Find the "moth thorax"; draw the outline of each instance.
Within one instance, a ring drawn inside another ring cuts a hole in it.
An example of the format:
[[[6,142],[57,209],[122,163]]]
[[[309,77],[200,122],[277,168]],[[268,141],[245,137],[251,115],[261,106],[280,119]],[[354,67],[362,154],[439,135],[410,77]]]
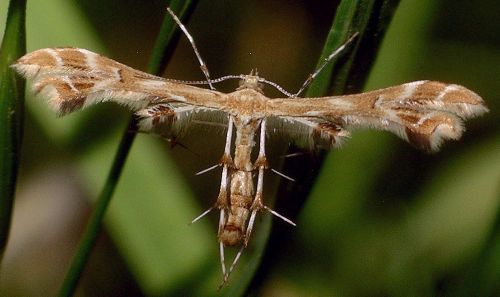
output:
[[[253,75],[252,76],[253,70],[250,75],[246,75],[240,80],[238,90],[247,89],[251,89],[256,91],[260,93],[263,93],[262,88],[263,90],[263,84],[259,81],[260,77]]]
[[[231,206],[231,210],[229,213],[226,224],[225,224],[221,233],[218,239],[226,246],[233,246],[241,244],[244,240],[244,236],[246,228],[246,222],[249,214],[249,210],[247,207],[239,206],[233,205],[235,206]]]

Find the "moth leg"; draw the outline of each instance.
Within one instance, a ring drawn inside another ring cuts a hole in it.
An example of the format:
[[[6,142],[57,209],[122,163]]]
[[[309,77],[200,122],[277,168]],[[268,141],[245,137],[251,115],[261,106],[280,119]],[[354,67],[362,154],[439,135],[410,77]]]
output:
[[[221,163],[223,167],[222,171],[220,188],[217,200],[215,204],[212,208],[216,207],[220,210],[220,214],[218,230],[218,237],[222,233],[224,226],[226,222],[226,211],[229,207],[227,191],[228,173],[228,169],[233,164],[231,156],[231,145],[233,130],[233,117],[231,114],[229,117],[228,128],[225,146],[224,153],[221,159]],[[222,272],[225,278],[226,273],[226,269],[224,257],[224,244],[219,239],[220,253],[220,257]]]
[[[255,168],[258,168],[258,174],[257,187],[255,197],[251,207],[252,212],[248,223],[245,237],[243,246],[247,246],[253,227],[256,215],[264,206],[262,201],[263,189],[263,181],[264,171],[268,166],[265,154],[265,140],[266,118],[261,121],[260,134],[259,153],[254,165]]]
[[[225,223],[225,212],[229,207],[227,191],[228,177],[228,172],[229,168],[233,163],[231,156],[231,145],[233,130],[233,116],[229,116],[228,128],[224,152],[220,162],[223,167],[221,177],[221,181],[220,188],[217,200],[214,206],[221,210],[221,215],[219,223],[219,235]]]
[[[355,32],[352,36],[339,47],[326,58],[325,58],[323,62],[314,72],[310,74],[301,87],[297,93],[293,94],[290,98],[295,98],[301,94],[305,89],[325,67],[328,64],[342,52],[343,52],[346,47],[353,42],[355,38],[359,35],[359,32]]]
[[[198,175],[219,166],[223,167],[222,171],[220,188],[218,196],[216,203],[193,220],[191,223],[193,223],[197,221],[209,213],[215,208],[220,209],[219,230],[219,235],[225,223],[225,212],[228,207],[227,190],[228,168],[233,165],[232,159],[230,153],[233,130],[233,118],[231,115],[229,118],[228,129],[226,137],[226,141],[225,148],[223,155],[219,164],[211,167],[198,173]]]
[[[266,121],[264,118],[261,123],[260,136],[259,153],[256,161],[254,166],[259,169],[258,176],[256,194],[253,202],[251,208],[252,211],[247,228],[244,244],[243,246],[246,247],[250,238],[253,227],[255,220],[256,215],[260,210],[264,209],[268,211],[272,214],[283,220],[291,225],[296,226],[294,222],[273,210],[263,204],[263,186],[264,170],[268,168],[268,166],[265,154],[265,139]]]
[[[245,245],[242,245],[239,250],[232,263],[227,273],[228,274],[224,273],[224,277],[222,282],[219,286],[219,290],[220,289],[226,284],[228,280],[230,275],[236,266],[245,248]]]
[[[222,273],[224,277],[224,283],[226,279],[226,270],[225,261],[224,244],[221,242],[219,242],[220,256],[220,261],[222,269]]]

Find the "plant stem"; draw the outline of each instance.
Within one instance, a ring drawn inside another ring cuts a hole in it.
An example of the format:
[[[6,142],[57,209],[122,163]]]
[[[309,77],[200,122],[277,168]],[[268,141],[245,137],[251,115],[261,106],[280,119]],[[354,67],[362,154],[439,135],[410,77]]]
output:
[[[5,33],[0,50],[0,261],[3,256],[8,239],[15,193],[16,183],[20,157],[21,142],[23,133],[24,91],[24,81],[17,79],[13,70],[8,67],[26,52],[25,31],[25,22],[26,0],[12,0],[9,4]]]
[[[359,92],[368,75],[383,36],[400,0],[343,0],[337,9],[335,17],[317,65],[322,65],[325,58],[344,43],[349,37],[358,32],[359,36],[341,57],[335,60],[322,71],[310,85],[305,97],[323,96],[327,94],[343,94],[347,92]],[[312,160],[309,155],[298,148],[292,147],[287,154],[301,152],[303,157],[289,158],[283,165],[282,171],[291,174],[298,182],[294,183],[283,179],[276,195],[277,199],[274,207],[294,221],[302,209],[318,175],[326,155],[325,151],[318,152]],[[293,229],[284,224],[273,224],[269,241],[264,251],[259,254],[260,267],[255,270],[252,282],[247,284],[246,291],[240,291],[238,295],[259,295],[259,290],[274,264],[278,260]]]
[[[117,184],[126,160],[129,151],[137,133],[130,132],[136,130],[135,118],[130,118],[126,134],[124,133],[118,147],[118,150],[116,154],[105,184],[92,212],[91,216],[82,237],[76,253],[60,290],[59,296],[72,296],[85,265],[89,258],[90,254],[99,234],[104,216]]]
[[[96,202],[95,206],[71,264],[59,292],[59,296],[72,296],[91,253],[102,225],[105,213],[124,167],[125,162],[136,134],[132,132],[137,130],[135,118],[132,116],[121,140],[116,155],[102,191]],[[173,52],[175,26],[170,17],[166,14],[164,21],[160,30],[148,68],[148,72],[159,75],[162,70],[161,64],[169,59],[169,57]],[[184,17],[192,12],[197,1],[187,1],[175,0],[170,3],[170,7],[177,12],[180,17]]]

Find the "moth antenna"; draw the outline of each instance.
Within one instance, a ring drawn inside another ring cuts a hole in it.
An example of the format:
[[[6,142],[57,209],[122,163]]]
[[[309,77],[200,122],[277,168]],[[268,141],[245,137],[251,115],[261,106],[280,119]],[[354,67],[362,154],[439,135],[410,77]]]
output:
[[[260,82],[267,84],[273,87],[283,94],[288,97],[292,97],[294,95],[292,94],[276,83],[262,78],[260,78],[259,81]]]
[[[171,7],[167,7],[167,12],[171,15],[173,19],[186,36],[191,45],[200,64],[200,67],[207,80],[208,84],[209,85],[211,90],[215,90],[215,89],[212,84],[211,81],[207,65],[206,64],[201,57],[201,56],[195,44],[194,38],[191,35],[188,31],[186,27],[182,24],[178,17],[177,17],[170,8]]]
[[[201,80],[197,80],[195,81],[191,80],[187,81],[187,80],[166,79],[167,81],[181,84],[196,85],[201,85],[214,84],[222,82],[231,79],[238,79],[240,80],[245,78],[245,76],[243,75],[228,75],[219,78],[213,79]],[[264,83],[273,87],[283,94],[288,97],[293,97],[294,95],[278,84],[274,82],[259,77],[259,82]]]
[[[238,79],[240,80],[245,78],[245,75],[228,75],[215,79],[206,80],[200,81],[187,81],[171,79],[167,79],[168,81],[177,83],[193,85],[205,85],[211,83],[213,84],[222,82],[223,81],[231,79]],[[264,83],[273,87],[283,94],[288,97],[292,97],[294,95],[287,91],[283,87],[276,83],[259,77],[259,82]]]
[[[170,79],[166,79],[167,81],[181,84],[196,85],[206,85],[210,83],[215,84],[215,83],[219,83],[226,80],[232,79],[236,79],[240,80],[244,78],[244,76],[242,75],[229,75],[218,78],[207,80],[184,80]]]
[[[327,64],[328,64],[344,50],[348,45],[352,43],[355,38],[359,35],[359,32],[355,32],[350,38],[326,58],[325,58],[323,62],[314,72],[310,74],[301,87],[297,93],[289,97],[294,98],[300,95],[305,89],[314,79],[324,68]]]
[[[215,79],[212,80],[212,83],[218,83],[226,80],[233,79],[238,79],[240,80],[244,78],[244,75],[229,75],[225,76]]]

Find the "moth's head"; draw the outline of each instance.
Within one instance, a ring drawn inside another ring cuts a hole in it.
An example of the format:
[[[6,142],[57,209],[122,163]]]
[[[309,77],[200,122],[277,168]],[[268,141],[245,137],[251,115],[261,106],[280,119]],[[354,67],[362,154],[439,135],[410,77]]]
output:
[[[256,91],[260,93],[263,93],[262,88],[263,90],[263,84],[261,83],[262,79],[258,75],[257,69],[253,69],[250,73],[249,75],[244,75],[240,81],[239,84],[238,90],[247,89],[251,89]]]

